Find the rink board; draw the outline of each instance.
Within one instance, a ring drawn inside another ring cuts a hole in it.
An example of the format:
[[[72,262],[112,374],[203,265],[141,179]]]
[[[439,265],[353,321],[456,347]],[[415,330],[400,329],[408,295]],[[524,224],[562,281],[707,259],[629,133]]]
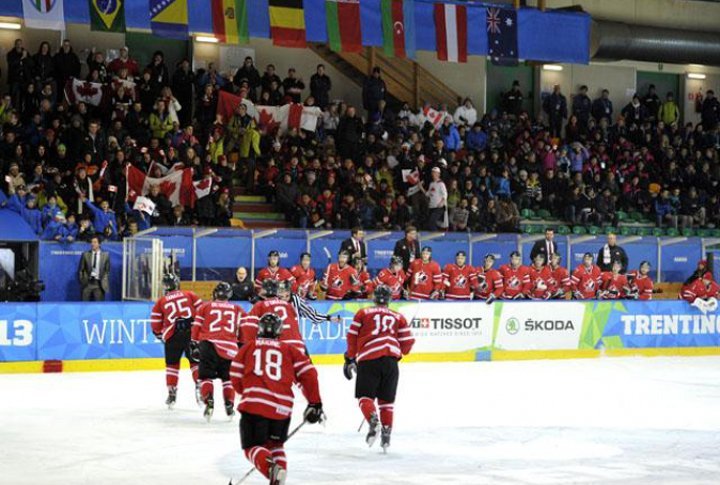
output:
[[[483,302],[404,302],[393,304],[394,308],[404,314],[412,328],[416,343],[412,354],[404,360],[428,362],[546,359],[616,356],[693,355],[720,355],[720,316],[716,313],[704,314],[682,301],[568,302],[497,302],[489,306]],[[0,373],[22,372],[92,371],[158,369],[163,367],[163,345],[152,334],[149,318],[150,303],[109,303],[34,303],[0,304]],[[339,364],[346,349],[346,335],[354,313],[369,302],[312,302],[318,312],[341,315],[342,324],[326,322],[318,325],[302,320],[301,329],[309,352],[317,364]]]

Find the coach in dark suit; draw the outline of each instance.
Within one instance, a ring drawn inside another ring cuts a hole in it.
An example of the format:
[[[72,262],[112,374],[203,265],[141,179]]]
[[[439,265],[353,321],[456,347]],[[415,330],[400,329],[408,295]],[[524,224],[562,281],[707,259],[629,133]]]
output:
[[[407,271],[412,261],[421,257],[419,243],[417,239],[417,229],[413,226],[408,226],[405,230],[405,237],[397,242],[394,248],[393,255],[401,258],[403,262],[403,267],[405,271]]]
[[[557,247],[554,241],[554,230],[551,228],[546,228],[545,233],[545,238],[537,241],[534,244],[530,254],[530,262],[532,263],[537,255],[543,255],[545,265],[549,264],[549,256],[557,252]]]
[[[360,227],[356,227],[351,230],[351,238],[344,240],[341,245],[340,251],[347,251],[350,255],[350,264],[354,265],[357,260],[361,259],[366,266],[368,260],[367,255],[367,248],[366,244],[363,240],[364,236],[364,230]]]
[[[91,245],[91,250],[84,252],[81,257],[78,274],[82,289],[82,301],[105,301],[105,295],[109,290],[109,277],[110,267],[109,254],[101,250],[99,237],[95,236],[90,239]]]

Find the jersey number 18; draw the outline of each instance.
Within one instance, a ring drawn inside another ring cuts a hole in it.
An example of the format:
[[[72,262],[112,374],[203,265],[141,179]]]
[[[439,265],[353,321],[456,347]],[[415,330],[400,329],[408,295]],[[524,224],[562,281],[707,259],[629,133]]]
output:
[[[254,375],[261,377],[264,375],[274,381],[280,381],[282,377],[282,362],[283,358],[282,353],[277,350],[271,349],[266,350],[263,357],[263,349],[257,348],[253,353],[255,362],[254,371]]]

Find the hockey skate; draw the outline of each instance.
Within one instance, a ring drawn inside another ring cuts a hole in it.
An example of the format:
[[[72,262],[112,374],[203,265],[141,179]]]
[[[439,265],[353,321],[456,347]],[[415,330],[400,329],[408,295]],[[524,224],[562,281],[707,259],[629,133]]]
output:
[[[208,423],[211,419],[213,414],[214,408],[214,400],[211,398],[207,398],[205,409],[203,415]]]
[[[387,453],[387,449],[390,445],[390,441],[392,428],[388,426],[383,426],[381,432],[381,446],[383,450],[384,453]]]
[[[380,430],[380,421],[377,414],[373,413],[370,418],[368,422],[369,426],[369,430],[366,436],[366,442],[369,447],[373,445],[377,438]]]
[[[231,401],[225,401],[225,409],[227,416],[231,421],[235,414],[234,406],[234,403]]]
[[[270,466],[269,471],[270,485],[284,485],[285,483],[287,473],[286,470],[276,463],[273,462]]]
[[[195,383],[195,396],[198,407],[201,407],[203,403],[202,396],[200,388],[200,383],[199,381]]]
[[[177,392],[177,388],[175,387],[169,387],[168,390],[168,396],[165,403],[168,407],[168,409],[172,410],[173,409],[176,402]]]

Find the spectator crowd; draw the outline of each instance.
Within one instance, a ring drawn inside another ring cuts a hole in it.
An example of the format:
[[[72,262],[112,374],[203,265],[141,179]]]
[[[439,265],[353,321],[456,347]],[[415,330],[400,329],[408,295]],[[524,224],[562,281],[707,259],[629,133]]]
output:
[[[709,89],[697,107],[703,122],[682,124],[673,92],[660,97],[652,86],[618,111],[605,90],[594,100],[585,85],[569,101],[557,85],[543,100],[541,116],[533,117],[523,109],[523,91],[517,82],[503,95],[501,109],[479,114],[469,98],[455,106],[425,104],[417,110],[390,98],[378,67],[362,86],[362,109],[332,99],[332,81],[320,64],[307,85],[292,67],[283,79],[270,63],[261,74],[250,57],[232,75],[220,72],[211,62],[206,69],[193,70],[187,58],[169,66],[160,50],[144,68],[124,46],[112,60],[93,48],[82,62],[67,38],[56,53],[46,41],[32,54],[18,40],[8,48],[7,92],[0,103],[0,172],[4,178],[0,204],[20,213],[42,239],[63,241],[88,240],[96,233],[106,239],[118,239],[155,225],[231,225],[234,187],[265,196],[297,228],[327,228],[403,229],[411,224],[429,230],[511,232],[519,230],[522,210],[546,211],[548,217],[574,225],[617,225],[619,212],[635,212],[663,227],[717,227],[720,223],[720,136],[718,130],[720,103]],[[315,131],[261,127],[241,103],[227,120],[217,113],[220,91],[242,96],[257,104],[275,106],[298,101],[324,110]],[[211,189],[185,205],[171,200],[161,186],[150,186],[144,196],[153,203],[149,212],[135,205],[137,194],[127,188],[128,167],[158,178],[180,166],[191,169],[194,182],[211,179]],[[103,85],[101,103],[70,102],[63,89],[74,78]]]

